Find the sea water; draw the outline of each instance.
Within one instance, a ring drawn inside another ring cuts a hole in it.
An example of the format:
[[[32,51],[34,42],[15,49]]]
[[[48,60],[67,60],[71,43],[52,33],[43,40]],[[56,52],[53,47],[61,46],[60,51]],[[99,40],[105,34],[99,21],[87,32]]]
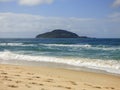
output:
[[[19,61],[31,62],[38,62],[39,64],[43,62],[48,63],[56,63],[58,66],[62,64],[67,65],[75,66],[79,68],[79,67],[83,67],[100,70],[103,70],[107,72],[120,74],[120,39],[102,39],[90,38],[86,39],[82,38],[68,38],[70,39],[60,38],[62,39],[54,38],[49,39],[45,38],[47,39],[0,39],[0,63],[12,62],[13,60],[19,63]]]

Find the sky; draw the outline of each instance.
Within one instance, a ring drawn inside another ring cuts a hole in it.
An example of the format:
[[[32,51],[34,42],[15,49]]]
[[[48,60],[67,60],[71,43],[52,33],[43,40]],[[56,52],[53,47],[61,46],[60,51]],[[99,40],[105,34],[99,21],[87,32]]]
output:
[[[0,0],[0,38],[33,38],[37,35],[41,33],[47,32],[51,31],[55,29],[62,29],[70,31],[75,33],[81,36],[95,37],[98,38],[120,38],[120,0]]]

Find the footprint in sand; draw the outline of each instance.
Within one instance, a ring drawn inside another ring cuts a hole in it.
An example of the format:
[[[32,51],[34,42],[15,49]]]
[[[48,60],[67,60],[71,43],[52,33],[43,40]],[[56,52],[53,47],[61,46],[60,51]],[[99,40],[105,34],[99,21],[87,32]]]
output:
[[[23,81],[14,81],[17,83],[21,83]]]
[[[1,80],[12,81],[12,79],[11,79],[5,78]]]
[[[93,88],[96,88],[101,89],[101,87],[97,86],[93,86]]]
[[[44,84],[39,83],[41,84],[34,82],[30,82],[29,84],[37,85],[42,86],[44,86]]]
[[[67,89],[73,89],[71,87],[67,87],[60,85],[58,85],[54,87],[66,88]]]
[[[32,73],[26,73],[29,75],[35,75]]]
[[[8,78],[8,76],[3,76],[3,78]]]
[[[53,82],[53,79],[48,79],[46,80],[44,81],[46,82]]]
[[[116,89],[113,87],[104,87],[107,89]]]
[[[89,86],[95,88],[101,89],[103,87],[98,86],[94,86],[86,83],[84,83],[84,85]]]
[[[0,74],[7,75],[9,73],[3,72]]]
[[[31,82],[28,84],[39,85],[35,82]]]
[[[40,86],[44,86],[44,84],[39,84]]]
[[[56,85],[58,86],[54,86],[57,87],[64,87],[60,85]]]
[[[6,76],[5,77],[4,75],[2,80],[11,81],[13,80],[8,78],[10,77]]]
[[[34,80],[31,78],[26,78],[29,80]]]
[[[68,81],[73,85],[77,85],[78,84],[73,81]]]
[[[41,77],[37,76],[34,76],[33,78],[37,78],[37,79]]]
[[[14,88],[18,88],[18,86],[14,85],[8,85],[8,87]]]
[[[30,88],[32,87],[26,84],[25,86],[29,88]]]
[[[64,87],[67,89],[73,89],[70,87]]]

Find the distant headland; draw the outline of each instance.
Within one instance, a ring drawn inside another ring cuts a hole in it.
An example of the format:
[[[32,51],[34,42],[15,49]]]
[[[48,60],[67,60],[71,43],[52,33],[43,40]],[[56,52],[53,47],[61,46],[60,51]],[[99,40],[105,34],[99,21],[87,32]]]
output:
[[[50,32],[48,32],[41,34],[37,35],[36,38],[89,38],[86,36],[80,36],[75,33],[65,30],[59,29],[57,29]]]

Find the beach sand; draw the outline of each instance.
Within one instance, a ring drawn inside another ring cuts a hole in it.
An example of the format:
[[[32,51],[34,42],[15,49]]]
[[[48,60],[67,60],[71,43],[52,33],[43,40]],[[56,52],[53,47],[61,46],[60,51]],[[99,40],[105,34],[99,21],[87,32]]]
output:
[[[120,76],[116,76],[99,73],[90,72],[82,71],[69,70],[56,68],[43,67],[27,66],[22,66],[10,65],[6,65],[0,64],[0,90],[120,90]]]

